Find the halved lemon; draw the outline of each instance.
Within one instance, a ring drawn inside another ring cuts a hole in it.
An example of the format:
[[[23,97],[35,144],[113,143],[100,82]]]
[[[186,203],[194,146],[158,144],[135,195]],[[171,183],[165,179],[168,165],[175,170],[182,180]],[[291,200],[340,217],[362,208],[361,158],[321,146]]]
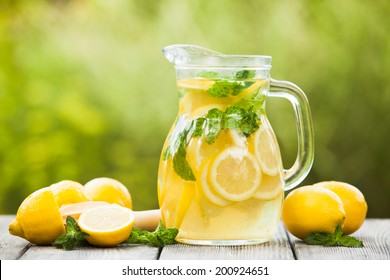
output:
[[[85,202],[79,202],[77,203],[64,205],[59,208],[62,217],[65,222],[67,217],[68,216],[72,216],[76,221],[83,212],[93,208],[109,205],[109,203],[104,201],[87,201]]]
[[[243,201],[253,196],[260,184],[262,175],[260,167],[254,156],[245,149],[233,147],[235,148],[229,148],[220,153],[211,164],[210,169],[209,176],[211,184],[216,193],[225,199],[231,201]]]
[[[278,145],[276,138],[271,129],[265,125],[261,125],[261,127],[257,130],[253,136],[254,138],[254,151],[256,156],[259,160],[261,168],[264,173],[268,175],[273,176],[277,175],[280,171],[281,165],[281,157]]]
[[[115,246],[124,241],[128,238],[132,230],[135,220],[134,214],[129,208],[117,205],[107,205],[93,208],[82,213],[79,218],[78,223],[80,229],[88,234],[87,241],[91,244],[103,247],[110,247]]]
[[[258,189],[254,195],[253,197],[262,200],[271,200],[277,197],[283,190],[283,182],[280,175],[272,176],[268,176],[270,175],[263,174],[261,183]]]
[[[213,190],[212,191],[211,186],[208,177],[210,163],[209,161],[204,164],[203,165],[201,173],[201,177],[200,177],[198,185],[200,186],[201,193],[208,201],[217,206],[224,207],[225,207],[231,204],[232,202],[223,198]]]

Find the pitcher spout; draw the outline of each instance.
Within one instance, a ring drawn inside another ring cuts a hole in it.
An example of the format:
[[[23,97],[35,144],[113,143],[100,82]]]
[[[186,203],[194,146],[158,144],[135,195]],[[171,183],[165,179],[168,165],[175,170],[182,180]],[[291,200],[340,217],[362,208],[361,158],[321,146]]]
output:
[[[189,65],[193,63],[202,57],[223,55],[219,53],[206,48],[194,45],[186,44],[175,44],[173,45],[167,46],[162,49],[163,53],[169,62],[176,66],[185,65]]]

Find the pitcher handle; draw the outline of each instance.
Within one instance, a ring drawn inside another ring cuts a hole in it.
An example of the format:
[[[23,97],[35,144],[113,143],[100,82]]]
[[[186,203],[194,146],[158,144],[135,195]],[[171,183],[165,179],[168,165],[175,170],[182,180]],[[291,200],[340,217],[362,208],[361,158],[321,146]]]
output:
[[[310,110],[309,104],[306,96],[302,90],[297,86],[290,82],[271,79],[270,82],[270,86],[269,97],[275,97],[284,98],[290,101],[294,109],[297,124],[298,146],[297,157],[293,165],[290,169],[284,170],[283,178],[285,182],[285,191],[293,188],[303,181],[309,172],[312,166],[314,158],[314,135]]]

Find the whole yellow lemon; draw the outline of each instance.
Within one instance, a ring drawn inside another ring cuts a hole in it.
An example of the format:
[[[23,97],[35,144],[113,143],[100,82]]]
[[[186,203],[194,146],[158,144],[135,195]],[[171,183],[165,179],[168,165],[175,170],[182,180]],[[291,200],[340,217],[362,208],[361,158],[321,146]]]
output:
[[[282,217],[284,223],[288,231],[295,236],[303,240],[311,233],[316,232],[325,232],[334,233],[335,229],[338,224],[343,225],[346,217],[342,201],[335,193],[325,188],[321,188],[312,186],[304,186],[294,190],[288,194],[284,202]]]
[[[345,221],[343,228],[343,234],[348,235],[354,232],[360,228],[364,221],[367,213],[368,207],[364,196],[360,190],[354,186],[347,183],[335,181],[324,181],[313,185],[317,187],[322,187],[330,190],[334,192],[341,198],[345,212],[346,216]]]
[[[50,187],[54,195],[58,205],[60,207],[64,205],[77,203],[81,202],[90,201],[91,198],[84,186],[77,182],[69,180],[63,180],[50,186]]]
[[[102,177],[103,178],[96,178],[90,181],[84,186],[93,201],[104,201],[112,204],[116,204],[132,209],[132,199],[130,193],[126,187],[122,183],[115,179]]]
[[[32,243],[39,245],[49,245],[57,239],[61,234],[65,232],[65,228],[62,217],[60,213],[59,208],[54,195],[50,188],[46,187],[38,190],[31,194],[23,201],[18,210],[14,221],[9,226],[9,232],[13,235],[21,237]]]

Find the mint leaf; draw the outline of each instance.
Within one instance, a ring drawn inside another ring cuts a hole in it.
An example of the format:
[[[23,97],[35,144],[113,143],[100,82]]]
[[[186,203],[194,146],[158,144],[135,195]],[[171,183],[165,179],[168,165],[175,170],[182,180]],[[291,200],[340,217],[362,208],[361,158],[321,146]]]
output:
[[[199,72],[198,77],[213,79],[221,77],[220,76],[218,72],[209,71],[205,71],[200,73]]]
[[[259,117],[253,105],[252,107],[250,107],[243,117],[243,118],[240,125],[240,129],[245,136],[247,137],[250,135],[259,128]]]
[[[198,136],[202,136],[204,128],[204,126],[206,122],[206,118],[205,117],[201,117],[196,119],[193,121],[193,127],[192,136],[194,137]]]
[[[178,229],[174,228],[165,228],[160,220],[159,225],[154,232],[151,232],[137,228],[133,228],[131,233],[127,240],[123,243],[128,244],[148,244],[157,247],[161,247],[161,246],[174,244],[176,243],[175,239],[178,233]]]
[[[223,112],[216,108],[209,110],[205,118],[206,118],[206,122],[205,135],[205,140],[208,144],[212,144],[215,140],[219,134],[223,127],[222,125]]]
[[[172,156],[173,163],[173,167],[175,171],[179,176],[185,180],[190,181],[195,181],[196,179],[188,162],[186,158],[187,152],[186,153],[187,139],[191,131],[193,126],[193,122],[188,122],[184,116],[177,120],[175,129],[171,135],[169,140],[169,144],[164,152],[163,157],[164,160],[168,160]]]
[[[339,224],[338,224],[335,229],[335,231],[333,235],[335,240],[339,240],[342,236],[343,231],[342,230],[342,226]]]
[[[342,227],[341,225],[337,225],[333,234],[325,232],[321,232],[321,233],[318,232],[312,233],[304,239],[305,242],[312,245],[322,245],[327,247],[329,246],[333,246],[356,247],[364,247],[363,242],[358,239],[354,237],[344,235],[343,237],[342,232]]]
[[[239,93],[244,87],[243,85],[237,82],[230,82],[226,80],[215,81],[214,83],[207,91],[211,96],[216,97],[222,97],[235,96],[239,94]]]
[[[306,237],[304,241],[309,244],[314,245],[322,245],[329,241],[331,238],[331,234],[329,233],[322,233],[314,232],[316,233],[312,233],[307,237]]]
[[[224,128],[229,129],[235,129],[240,128],[241,125],[246,113],[245,109],[242,108],[237,106],[231,106],[226,109],[226,110],[224,114]]]
[[[72,250],[76,248],[78,246],[86,242],[85,241],[85,240],[88,236],[88,234],[81,231],[74,218],[70,216],[67,216],[66,221],[66,229],[65,233],[60,236],[54,241],[52,245],[56,246],[55,247],[67,250]]]
[[[347,247],[364,247],[364,245],[362,241],[354,237],[348,236],[343,236],[339,239],[338,243],[339,245]]]
[[[236,71],[235,78],[236,79],[241,80],[253,78],[255,75],[257,73],[253,70],[242,70],[237,72]]]
[[[182,178],[187,181],[195,181],[196,179],[193,173],[191,168],[188,163],[186,156],[185,136],[180,136],[181,141],[180,145],[173,157],[173,167],[176,173]]]

